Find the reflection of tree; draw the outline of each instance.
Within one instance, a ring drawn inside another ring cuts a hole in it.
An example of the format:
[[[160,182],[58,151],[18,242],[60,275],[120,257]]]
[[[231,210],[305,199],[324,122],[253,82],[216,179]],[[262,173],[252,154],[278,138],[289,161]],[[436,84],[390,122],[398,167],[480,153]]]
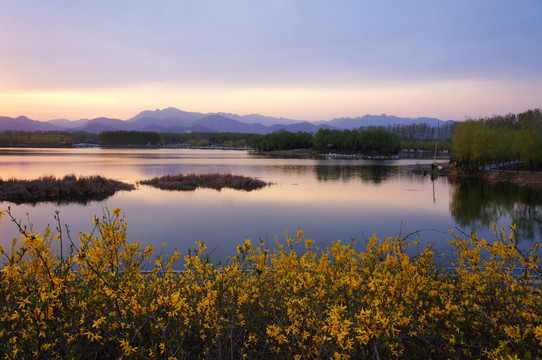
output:
[[[318,165],[314,167],[316,176],[319,181],[346,181],[354,178],[358,178],[365,182],[380,183],[384,180],[398,173],[398,167],[377,165],[373,166],[334,165],[336,166]]]
[[[499,184],[479,183],[470,181],[457,184],[453,191],[450,204],[450,212],[455,220],[461,227],[473,229],[490,226],[493,221],[497,221],[503,217],[509,217],[517,223],[521,237],[533,239],[536,233],[542,233],[542,194],[526,188],[508,184]]]

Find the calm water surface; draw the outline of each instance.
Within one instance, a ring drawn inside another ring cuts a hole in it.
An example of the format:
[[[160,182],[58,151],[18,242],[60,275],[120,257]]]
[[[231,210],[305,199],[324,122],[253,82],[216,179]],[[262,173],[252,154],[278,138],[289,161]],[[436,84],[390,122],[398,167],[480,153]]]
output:
[[[129,241],[160,247],[163,242],[167,243],[166,251],[177,249],[184,253],[198,240],[203,240],[211,251],[213,260],[222,260],[235,253],[235,246],[248,237],[255,242],[261,238],[273,249],[276,239],[284,241],[286,231],[294,235],[299,227],[322,248],[339,239],[346,241],[355,238],[360,248],[374,232],[380,237],[406,235],[416,232],[423,243],[432,241],[436,249],[445,249],[450,235],[447,230],[458,228],[468,233],[472,230],[492,238],[491,222],[496,221],[499,227],[509,225],[515,220],[521,224],[523,242],[529,243],[540,238],[542,219],[542,198],[539,194],[513,186],[496,186],[476,184],[454,184],[445,179],[411,175],[407,168],[418,164],[429,164],[432,160],[405,160],[383,161],[317,159],[274,158],[242,151],[167,149],[92,149],[0,149],[0,176],[4,179],[13,177],[31,179],[46,175],[99,175],[135,184],[140,180],[167,174],[219,172],[258,177],[274,185],[251,192],[228,190],[217,191],[204,189],[188,192],[168,192],[141,185],[133,192],[120,192],[104,201],[85,204],[70,204],[44,203],[18,205],[0,201],[0,210],[11,206],[15,215],[26,222],[26,212],[36,231],[53,222],[54,212],[59,209],[62,222],[68,225],[73,235],[92,230],[92,217],[102,215],[105,207],[123,209],[127,219]],[[0,244],[6,246],[17,233],[15,226],[4,218],[0,226]]]

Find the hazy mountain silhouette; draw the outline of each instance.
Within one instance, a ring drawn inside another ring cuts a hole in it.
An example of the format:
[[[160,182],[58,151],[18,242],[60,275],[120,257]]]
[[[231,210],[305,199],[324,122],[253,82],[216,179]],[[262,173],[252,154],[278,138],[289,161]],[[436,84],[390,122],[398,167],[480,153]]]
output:
[[[95,133],[106,131],[125,130],[167,132],[232,132],[266,134],[280,130],[295,132],[299,131],[314,132],[321,128],[336,129],[349,129],[372,126],[405,125],[417,123],[425,123],[433,127],[445,122],[435,118],[424,117],[418,118],[407,118],[385,115],[368,115],[352,118],[336,118],[330,121],[312,122],[272,117],[256,114],[240,116],[236,114],[224,113],[208,113],[188,112],[170,107],[160,110],[146,110],[127,120],[116,119],[103,117],[71,121],[64,119],[59,119],[48,121],[38,121],[22,116],[16,118],[0,117],[0,131],[11,130],[34,131],[62,130],[71,131],[83,131]]]
[[[229,118],[221,115],[209,115],[197,121],[196,124],[202,126],[213,129],[218,132],[227,132],[250,133],[267,133],[269,128],[263,125],[258,123],[250,124],[243,123]]]
[[[29,131],[37,131],[42,130],[46,131],[57,130],[63,130],[63,128],[51,123],[32,120],[24,116],[20,116],[16,118],[4,117],[0,117],[0,131],[12,130]]]
[[[184,111],[171,107],[160,110],[161,109],[157,109],[153,111],[147,110],[141,112],[132,118],[127,121],[132,122],[139,123],[142,119],[146,119],[167,120],[171,121],[173,120],[177,121],[181,123],[191,124],[209,114],[205,114],[196,112],[188,112]]]
[[[65,128],[70,129],[76,128],[82,126],[90,120],[88,119],[73,120],[63,119],[54,119],[56,120],[52,120],[48,121],[48,123],[53,124],[61,128]]]
[[[101,118],[96,118],[88,121],[81,126],[74,129],[75,130],[84,131],[92,133],[99,133],[105,131],[125,130],[129,130],[129,124],[125,121],[119,119],[115,119],[103,117],[99,117]]]
[[[405,118],[394,116],[389,116],[385,114],[380,115],[366,115],[359,117],[352,118],[348,117],[344,118],[336,118],[328,122],[318,122],[319,125],[323,123],[342,129],[347,129],[372,126],[404,125],[409,125],[417,123],[426,123],[426,124],[434,127],[445,122],[439,119],[426,117],[414,118]]]
[[[250,124],[254,123],[258,123],[267,126],[272,126],[278,124],[282,124],[286,125],[304,122],[304,121],[289,119],[280,117],[280,118],[271,117],[258,114],[252,114],[240,116],[236,114],[226,113],[216,113],[216,115],[221,115],[240,122]]]

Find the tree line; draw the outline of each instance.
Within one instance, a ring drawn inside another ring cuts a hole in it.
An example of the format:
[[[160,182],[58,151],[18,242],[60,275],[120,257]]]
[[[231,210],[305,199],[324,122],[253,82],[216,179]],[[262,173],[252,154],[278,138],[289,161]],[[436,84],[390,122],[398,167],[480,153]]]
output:
[[[177,145],[181,144],[189,146],[219,146],[246,147],[247,139],[254,134],[225,132],[227,133],[205,133],[201,132],[181,133],[163,133],[139,131],[107,131],[97,134],[80,131],[23,131],[7,130],[0,132],[0,146],[45,146],[52,147],[71,146],[78,143],[87,143],[107,145],[138,145],[142,146],[151,145]]]
[[[105,131],[99,134],[80,132],[58,131],[37,131],[33,132],[17,131],[8,131],[0,132],[0,146],[69,146],[79,143],[91,143],[109,146],[124,146],[128,145],[145,146],[201,146],[248,147],[266,151],[300,149],[311,149],[324,152],[330,151],[350,153],[371,152],[390,154],[395,154],[402,148],[432,151],[438,138],[439,149],[450,149],[451,130],[455,123],[447,123],[440,128],[432,127],[426,124],[398,125],[392,125],[385,127],[371,127],[348,130],[322,129],[315,133],[301,132],[294,133],[283,130],[263,135],[258,134],[225,132],[221,133],[195,132],[185,133],[161,133],[149,131]]]
[[[226,132],[217,133],[199,132],[191,132],[189,133],[160,133],[163,145],[174,145],[183,144],[191,146],[213,146],[240,147],[247,147],[247,139],[251,137],[254,134]]]
[[[465,167],[476,168],[489,164],[512,162],[521,160],[524,167],[533,170],[542,169],[542,112],[539,108],[516,114],[512,114],[475,119],[469,119],[457,126],[452,142],[453,156],[454,160],[461,162]]]
[[[60,131],[16,131],[9,130],[0,132],[0,146],[71,146],[78,143],[98,143],[98,135],[90,133],[79,131],[74,132]]]
[[[426,151],[434,151],[436,145],[436,150],[441,152],[451,150],[452,144],[452,137],[459,122],[455,121],[448,121],[437,127],[424,123],[420,123],[405,125],[398,124],[394,125],[388,125],[385,129],[399,136],[401,140],[401,149],[408,149]]]
[[[441,126],[435,127],[424,123],[404,125],[372,126],[349,130],[321,129],[314,134],[303,132],[292,133],[285,131],[279,131],[271,134],[261,135],[255,135],[248,139],[248,146],[265,151],[299,149],[313,149],[319,151],[357,152],[375,152],[391,154],[395,154],[401,149],[410,149],[426,151],[433,151],[436,143],[438,151],[451,150],[451,140],[458,122],[448,121]]]
[[[432,126],[426,123],[418,123],[406,125],[398,124],[385,126],[385,129],[399,136],[402,141],[410,141],[414,142],[440,140],[448,140],[452,138],[459,122],[455,121],[445,121],[442,125],[436,126]]]
[[[151,145],[159,145],[161,139],[160,135],[156,132],[148,131],[122,131],[104,131],[99,134],[99,142],[103,145],[138,145],[142,146]]]
[[[312,149],[317,151],[326,152],[364,153],[397,154],[401,146],[400,138],[396,135],[382,128],[372,128],[368,129],[339,130],[329,129],[319,129],[315,134],[304,132],[293,133],[285,131],[279,131],[274,133],[263,135],[255,135],[248,139],[248,145],[263,151],[285,150],[296,149]]]

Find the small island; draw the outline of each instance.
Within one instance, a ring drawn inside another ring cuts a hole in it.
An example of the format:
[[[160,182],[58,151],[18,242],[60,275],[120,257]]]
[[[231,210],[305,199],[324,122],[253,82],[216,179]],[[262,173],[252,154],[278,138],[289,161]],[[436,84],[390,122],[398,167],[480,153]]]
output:
[[[168,175],[140,181],[139,184],[148,185],[164,190],[169,190],[192,191],[198,188],[209,188],[217,190],[224,188],[230,188],[236,190],[252,191],[270,185],[270,183],[264,181],[256,178],[248,177],[226,173],[225,174],[213,173],[205,174],[188,174]]]
[[[121,190],[131,191],[135,189],[134,185],[98,176],[78,177],[72,174],[67,175],[62,178],[57,178],[53,176],[45,176],[32,180],[12,179],[6,180],[0,179],[0,201],[10,201],[16,203],[28,203],[44,201],[73,202],[85,202],[93,200],[103,200]]]

